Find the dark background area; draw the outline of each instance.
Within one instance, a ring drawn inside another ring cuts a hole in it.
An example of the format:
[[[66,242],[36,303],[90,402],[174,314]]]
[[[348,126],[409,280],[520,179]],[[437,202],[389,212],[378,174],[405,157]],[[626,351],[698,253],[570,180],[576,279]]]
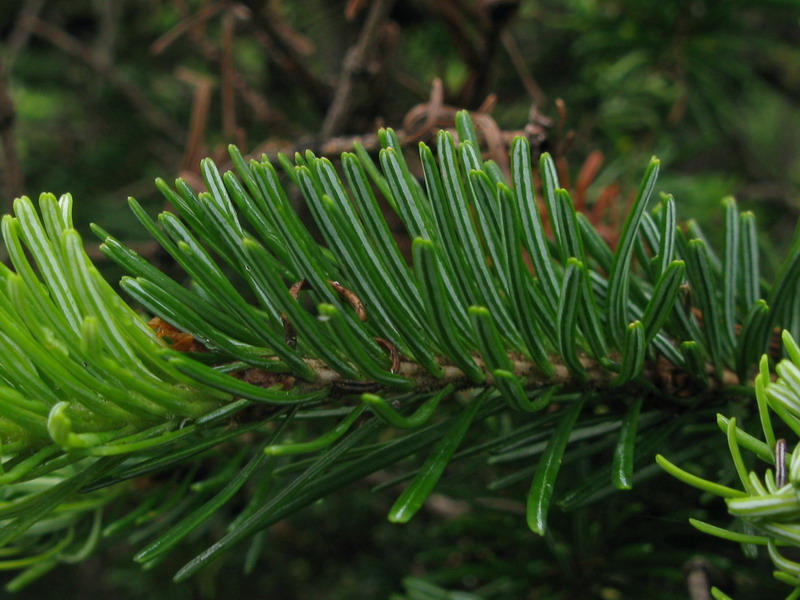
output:
[[[160,203],[151,180],[197,174],[199,159],[210,154],[224,162],[226,144],[235,143],[247,154],[290,152],[308,147],[331,153],[352,149],[351,136],[370,136],[380,124],[408,131],[412,153],[417,139],[452,121],[452,108],[492,106],[490,114],[503,131],[518,132],[528,126],[544,149],[566,158],[573,179],[592,152],[600,152],[604,163],[587,191],[590,204],[609,183],[620,182],[626,194],[638,180],[649,156],[656,153],[665,163],[660,187],[676,195],[683,217],[711,218],[721,197],[733,193],[747,207],[764,207],[782,225],[795,219],[800,183],[800,113],[800,51],[797,47],[798,3],[790,0],[757,2],[549,1],[467,0],[223,2],[176,0],[50,2],[31,0],[1,4],[0,33],[3,46],[2,125],[3,142],[2,195],[7,209],[15,195],[71,192],[76,200],[76,220],[82,228],[91,219],[128,233],[125,200],[129,194],[154,206]],[[437,77],[443,83],[438,96],[432,83]]]
[[[663,159],[659,189],[675,194],[681,219],[697,218],[713,241],[720,232],[720,199],[731,194],[759,217],[768,262],[774,267],[793,230],[800,208],[800,6],[797,1],[521,0],[325,0],[216,2],[208,0],[22,1],[0,3],[0,157],[0,202],[7,213],[15,196],[71,192],[75,199],[75,222],[100,261],[87,225],[93,220],[146,254],[153,249],[125,204],[132,195],[154,212],[165,207],[152,179],[182,177],[199,186],[199,159],[210,155],[224,166],[229,142],[252,155],[290,153],[309,147],[324,155],[350,150],[355,139],[373,149],[377,126],[399,129],[410,155],[440,127],[451,127],[456,108],[476,110],[490,155],[499,157],[513,134],[526,134],[537,148],[557,156],[563,185],[612,232],[651,155]],[[521,504],[460,504],[447,498],[472,496],[483,465],[469,464],[447,477],[440,512],[428,512],[404,528],[384,521],[393,497],[362,484],[271,529],[266,551],[250,575],[241,573],[248,547],[226,557],[185,585],[172,586],[168,578],[192,553],[191,546],[148,573],[129,560],[136,545],[111,545],[84,565],[58,569],[23,592],[21,597],[91,598],[384,598],[403,593],[403,579],[412,575],[489,598],[556,598],[685,597],[683,565],[695,553],[708,553],[714,569],[734,579],[742,597],[758,597],[770,583],[770,564],[745,562],[740,551],[691,534],[685,519],[714,510],[681,484],[660,478],[658,484],[616,497],[597,508],[554,516],[553,535],[541,541],[524,527]],[[221,534],[222,521],[197,534],[205,541]],[[717,432],[698,431],[698,444]]]

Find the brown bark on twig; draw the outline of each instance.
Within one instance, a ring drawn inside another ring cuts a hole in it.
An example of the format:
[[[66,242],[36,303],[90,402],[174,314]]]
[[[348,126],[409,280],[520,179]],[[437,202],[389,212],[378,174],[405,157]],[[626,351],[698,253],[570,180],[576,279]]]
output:
[[[530,390],[541,389],[557,385],[571,386],[579,385],[579,389],[607,390],[612,389],[629,394],[631,389],[638,389],[638,393],[647,393],[651,398],[678,405],[697,402],[697,398],[705,394],[712,395],[727,387],[739,385],[739,379],[732,371],[724,370],[720,379],[716,377],[713,366],[708,364],[706,370],[707,380],[697,383],[680,368],[672,365],[666,373],[663,365],[647,365],[641,377],[617,388],[612,388],[611,383],[616,375],[605,369],[593,358],[582,354],[579,358],[586,375],[586,382],[578,385],[574,376],[557,356],[550,356],[555,372],[552,376],[544,374],[535,364],[521,355],[511,354],[513,374],[525,379],[525,388]],[[443,372],[442,377],[435,377],[415,361],[401,360],[394,372],[414,382],[414,392],[420,393],[438,390],[451,383],[457,389],[469,389],[482,386],[494,385],[494,377],[486,370],[486,381],[478,386],[461,370],[443,359],[439,359]],[[286,388],[306,392],[333,386],[342,380],[342,376],[318,358],[308,358],[304,361],[317,374],[313,383],[296,379]],[[472,356],[479,368],[486,368],[480,356]],[[256,367],[246,371],[261,372]]]
[[[690,559],[684,564],[683,572],[690,600],[712,600],[712,586],[726,586],[730,584],[725,573],[716,568],[710,561],[702,556],[695,556]]]

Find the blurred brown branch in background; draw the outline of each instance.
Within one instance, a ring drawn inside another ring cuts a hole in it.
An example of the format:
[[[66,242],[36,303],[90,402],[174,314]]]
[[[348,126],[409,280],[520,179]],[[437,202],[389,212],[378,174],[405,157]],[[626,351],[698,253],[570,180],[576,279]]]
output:
[[[48,41],[66,53],[82,61],[105,79],[121,93],[130,103],[155,129],[160,131],[168,138],[180,143],[186,138],[186,131],[149,99],[139,86],[129,80],[111,61],[107,49],[102,45],[90,46],[82,42],[59,27],[46,22],[39,18],[33,20],[31,29],[33,33]]]
[[[344,141],[387,121],[396,125],[402,116],[385,95],[388,80],[418,96],[432,84],[398,66],[394,52],[404,31],[430,19],[440,22],[468,69],[459,88],[449,90],[437,79],[431,99],[407,111],[401,130],[411,140],[418,140],[433,127],[446,126],[457,107],[472,106],[492,154],[501,166],[505,163],[501,130],[488,115],[487,106],[479,106],[488,95],[497,48],[505,47],[524,88],[536,103],[547,100],[527,68],[508,26],[517,14],[519,0],[444,0],[440,2],[406,2],[398,5],[392,0],[349,0],[338,15],[332,6],[318,17],[330,22],[327,31],[336,31],[342,38],[321,48],[286,19],[288,6],[278,0],[224,0],[195,3],[187,0],[165,0],[156,6],[177,15],[172,25],[146,44],[152,57],[169,57],[166,64],[175,63],[171,77],[188,85],[190,101],[179,117],[153,100],[153,91],[132,80],[117,51],[126,17],[135,8],[118,3],[100,3],[79,16],[93,20],[91,36],[77,34],[66,20],[71,10],[39,0],[29,0],[20,8],[7,42],[7,59],[11,64],[33,35],[86,66],[121,94],[136,113],[169,144],[182,148],[173,170],[183,172],[196,171],[199,158],[208,154],[219,158],[227,143],[258,148],[281,146],[291,148],[313,140],[316,147],[350,149]],[[239,68],[237,46],[245,39],[262,47],[264,68],[270,71],[268,79],[256,82]],[[311,66],[334,47],[339,67],[335,76],[322,74]],[[299,105],[311,110],[321,125],[315,134],[293,112]],[[531,139],[540,143],[544,138],[543,121],[532,123]],[[253,122],[268,129],[266,136],[254,139]],[[153,62],[153,73],[161,69]]]
[[[337,87],[324,120],[320,134],[323,139],[340,133],[345,128],[348,118],[359,106],[358,98],[371,95],[375,91],[370,89],[370,83],[374,81],[379,71],[386,67],[375,60],[377,50],[386,27],[392,5],[395,0],[372,0],[368,14],[356,44],[348,50],[344,58]]]
[[[0,137],[4,161],[2,169],[3,181],[0,188],[6,201],[5,211],[10,210],[14,199],[22,195],[24,191],[24,182],[16,142],[14,127],[16,116],[14,105],[8,90],[8,81],[2,60],[0,60]]]
[[[313,74],[307,63],[306,55],[310,49],[305,40],[287,24],[279,9],[277,0],[244,0],[242,4],[251,10],[252,18],[249,22],[252,26],[255,37],[266,49],[269,59],[275,63],[287,80],[304,91],[310,102],[321,112],[326,111],[333,93],[330,86]]]
[[[152,7],[172,13],[171,25],[154,37],[137,42],[131,51],[130,36],[148,20],[130,21],[131,14],[142,19],[132,4],[99,3],[83,9],[36,0],[26,0],[19,9],[6,40],[7,77],[20,54],[32,43],[62,54],[70,62],[98,76],[101,83],[118,92],[127,106],[145,124],[140,143],[173,162],[162,167],[202,188],[198,161],[207,154],[225,166],[227,143],[234,143],[253,156],[287,154],[308,148],[331,157],[351,149],[357,140],[369,151],[377,151],[376,125],[393,124],[404,147],[413,152],[418,141],[432,142],[438,128],[453,128],[457,109],[470,106],[487,155],[508,173],[507,147],[513,135],[526,135],[536,149],[547,139],[550,120],[532,105],[529,121],[522,130],[504,131],[490,114],[497,98],[489,93],[497,50],[504,47],[524,88],[535,103],[547,100],[526,66],[509,28],[518,11],[519,0],[452,0],[396,3],[392,0],[352,0],[317,14],[339,38],[320,45],[286,16],[296,9],[278,0],[223,0],[215,1],[163,0]],[[401,37],[423,22],[438,22],[468,69],[460,83],[449,90],[440,77],[431,81],[403,67],[399,50]],[[6,80],[0,77],[0,130],[5,158],[3,192],[8,199],[23,193],[24,174],[14,142],[14,108]],[[179,82],[188,94],[180,113],[159,102],[153,86],[157,80]],[[261,48],[263,77],[256,77],[241,65],[241,47]],[[389,88],[398,86],[413,98],[428,97],[409,109],[395,104]],[[148,85],[133,76],[131,60],[149,66]],[[122,184],[117,195],[147,186],[144,182]],[[321,56],[335,51],[325,58],[329,68],[323,73],[318,68]],[[320,125],[314,130],[307,124],[315,119]],[[149,48],[149,53],[136,52],[136,48]]]

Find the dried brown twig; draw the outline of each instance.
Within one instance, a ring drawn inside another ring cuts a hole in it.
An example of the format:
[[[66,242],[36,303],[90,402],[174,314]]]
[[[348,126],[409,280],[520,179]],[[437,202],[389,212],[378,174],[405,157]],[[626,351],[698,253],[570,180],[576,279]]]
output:
[[[253,25],[253,13],[249,8],[238,2],[223,1],[205,5],[192,14],[181,0],[173,0],[182,16],[181,20],[150,45],[150,52],[155,55],[163,53],[182,37],[186,36],[208,62],[219,66],[221,83],[221,107],[224,141],[245,147],[245,129],[239,126],[236,115],[236,94],[249,107],[256,121],[268,124],[276,132],[293,138],[299,135],[286,116],[270,104],[264,94],[254,88],[237,69],[234,60],[234,45],[237,28],[248,27],[257,40],[269,47],[272,43],[266,33]],[[299,54],[308,54],[312,48],[308,41],[293,32],[289,34],[286,27],[273,23],[274,27],[292,41],[288,44]],[[189,139],[183,156],[196,156],[197,152],[188,146],[199,142],[194,135],[199,125],[196,111],[200,89],[196,87],[193,105]],[[221,15],[222,29],[221,41],[217,43],[208,38],[206,26],[210,20]],[[207,78],[211,93],[216,84],[213,79]],[[184,161],[184,170],[193,168],[194,164],[188,167]],[[178,76],[183,78],[185,70],[181,69]],[[205,133],[207,122],[202,128]]]
[[[158,55],[162,53],[178,39],[189,31],[195,41],[203,48],[205,39],[196,37],[199,34],[198,27],[229,7],[229,3],[225,1],[221,1],[215,3],[209,4],[201,8],[196,12],[192,14],[186,14],[179,22],[164,33],[150,45],[151,54]],[[213,50],[213,48],[205,47],[206,50]]]
[[[181,163],[181,168],[184,172],[196,169],[199,162],[205,154],[204,141],[208,123],[213,87],[213,82],[207,77],[180,66],[176,71],[176,77],[192,86],[194,90],[189,127],[189,134],[185,146],[184,153]]]
[[[495,99],[491,95],[478,110],[470,113],[486,148],[488,157],[494,160],[507,174],[508,170],[508,149],[513,138],[520,135],[528,138],[534,148],[539,148],[548,136],[549,120],[533,108],[530,114],[530,121],[520,130],[502,130],[489,113]],[[437,79],[432,83],[429,101],[414,106],[406,114],[396,132],[403,147],[411,147],[421,140],[432,143],[439,129],[455,129],[455,118],[460,108],[444,104],[444,92],[442,82]],[[378,138],[374,133],[325,138],[306,137],[289,143],[281,143],[269,140],[255,147],[250,155],[256,157],[265,154],[272,159],[281,153],[291,157],[295,152],[309,149],[324,156],[332,156],[351,151],[357,142],[368,151],[379,150]]]

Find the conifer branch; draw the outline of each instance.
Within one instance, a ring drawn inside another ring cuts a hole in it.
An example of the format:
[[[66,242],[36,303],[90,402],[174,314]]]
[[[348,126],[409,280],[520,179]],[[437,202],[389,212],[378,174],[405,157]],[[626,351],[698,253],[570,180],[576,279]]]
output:
[[[119,287],[157,320],[150,327],[97,272],[71,222],[71,197],[41,196],[38,213],[28,198],[17,199],[1,230],[14,269],[0,267],[0,440],[2,448],[0,543],[39,560],[10,585],[13,590],[95,540],[93,515],[119,498],[131,479],[175,468],[204,455],[211,483],[194,482],[196,467],[182,472],[167,530],[154,531],[136,559],[146,564],[157,560],[239,494],[246,508],[225,535],[181,569],[176,579],[187,578],[231,546],[351,482],[420,454],[427,456],[389,517],[402,523],[426,502],[450,462],[491,449],[491,461],[518,465],[515,472],[491,484],[496,490],[528,478],[527,522],[542,535],[553,507],[571,509],[652,476],[650,455],[687,433],[683,429],[732,394],[756,397],[799,432],[791,398],[768,387],[763,365],[753,393],[749,380],[776,327],[792,329],[800,320],[793,294],[800,282],[800,235],[772,286],[761,280],[752,214],[738,214],[734,201],[725,200],[725,255],[717,258],[696,227],[678,228],[675,201],[667,195],[650,210],[659,164],[651,160],[615,248],[611,249],[560,187],[552,159],[543,154],[536,177],[527,140],[516,138],[511,149],[511,178],[481,154],[474,125],[465,111],[456,118],[458,142],[449,131],[438,134],[437,153],[420,144],[421,180],[413,176],[393,130],[381,130],[378,162],[361,149],[341,156],[341,170],[310,152],[278,160],[286,176],[302,195],[323,241],[319,243],[293,209],[276,168],[267,159],[247,161],[231,147],[235,173],[220,173],[209,159],[201,164],[206,191],[198,192],[179,179],[173,188],[159,180],[156,185],[176,211],[151,218],[133,198],[129,203],[138,220],[186,273],[188,284],[171,278],[95,224],[103,252],[127,272]],[[561,496],[552,491],[570,452],[600,452],[614,446],[606,467]],[[388,210],[395,212],[412,240],[412,260],[408,263],[386,223]],[[737,443],[764,457],[770,448],[744,434],[731,419],[725,427],[733,453]],[[219,448],[247,433],[263,442],[228,457]],[[760,491],[734,458],[747,492],[716,484],[709,489],[738,497]],[[247,496],[245,483],[256,474],[277,485],[268,495]],[[144,516],[137,509],[104,528],[110,535]],[[784,524],[762,530],[786,542]],[[682,457],[704,451],[688,444]],[[539,470],[527,461],[541,454]],[[69,503],[83,492],[89,501]],[[764,417],[766,440],[774,438]],[[794,371],[779,366],[784,380]],[[526,443],[532,434],[547,442]],[[42,477],[55,484],[41,490]]]

